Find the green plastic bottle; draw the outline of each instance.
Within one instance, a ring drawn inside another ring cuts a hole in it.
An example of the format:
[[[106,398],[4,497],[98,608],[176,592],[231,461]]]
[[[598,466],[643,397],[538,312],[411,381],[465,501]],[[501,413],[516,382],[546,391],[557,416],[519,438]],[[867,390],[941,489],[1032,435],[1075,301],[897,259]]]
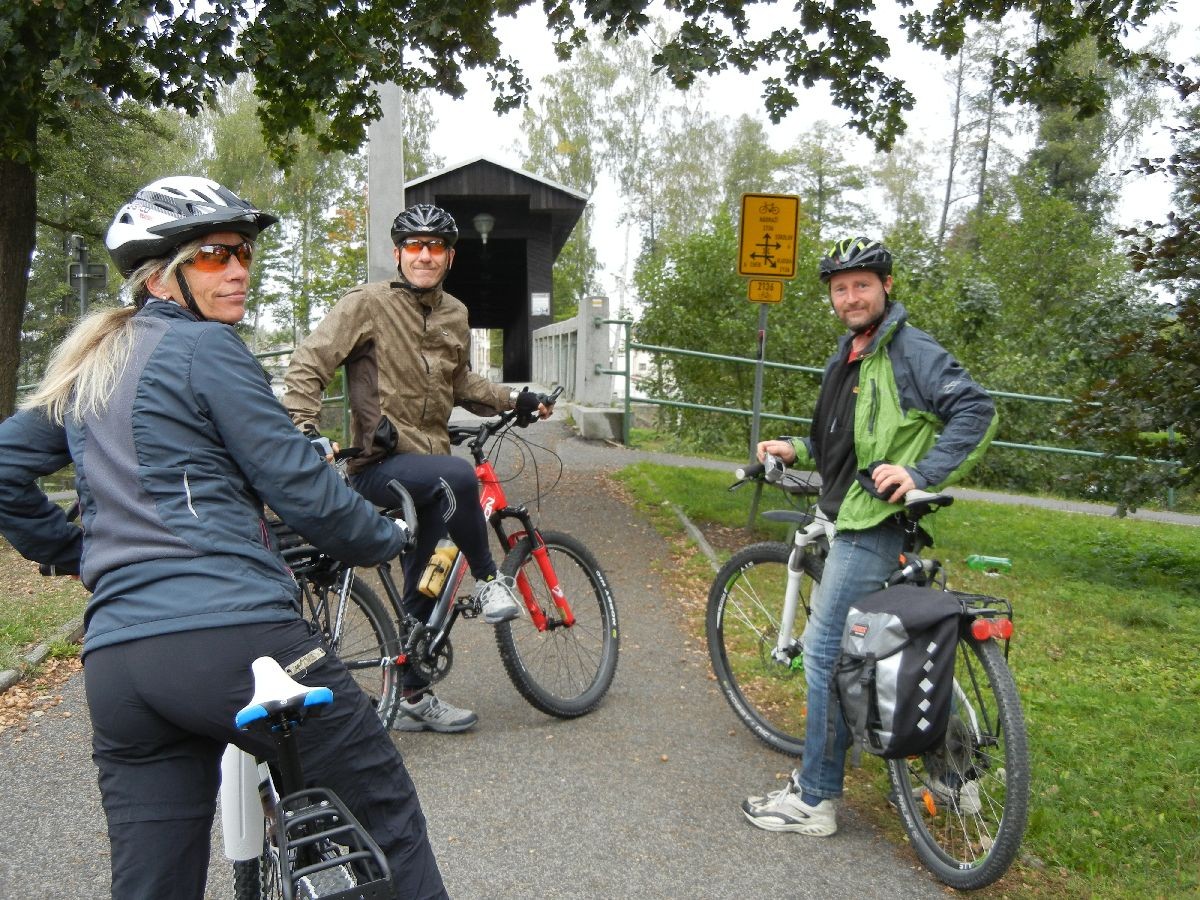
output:
[[[1010,558],[972,554],[966,558],[966,563],[969,568],[991,574],[1007,573],[1011,571],[1012,564]]]

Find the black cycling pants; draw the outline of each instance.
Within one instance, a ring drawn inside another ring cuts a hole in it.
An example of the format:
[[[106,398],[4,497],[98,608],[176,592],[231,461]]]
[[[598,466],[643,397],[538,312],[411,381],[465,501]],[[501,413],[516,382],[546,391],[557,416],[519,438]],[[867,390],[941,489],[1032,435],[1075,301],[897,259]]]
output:
[[[352,476],[353,485],[366,499],[379,506],[395,506],[396,502],[385,486],[394,478],[412,494],[418,517],[418,540],[416,550],[404,556],[404,608],[411,614],[426,622],[436,600],[418,593],[416,586],[438,540],[447,534],[465,555],[475,579],[486,579],[497,573],[497,566],[489,547],[487,527],[480,504],[478,480],[471,462],[460,457],[422,454],[396,454]]]
[[[93,749],[112,850],[112,895],[119,900],[202,899],[211,852],[210,837],[220,777],[220,760],[227,742],[263,758],[274,758],[274,745],[266,738],[237,731],[232,720],[252,695],[251,661],[260,656],[271,655],[284,667],[322,644],[303,620],[296,620],[197,630],[140,639],[92,650],[85,656],[85,679],[93,729]],[[372,835],[388,858],[398,898],[438,898],[447,896],[430,844],[416,789],[399,755],[365,695],[331,652],[292,677],[306,685],[331,687],[336,700],[321,717],[309,719],[298,732],[300,755],[306,779],[334,791]]]

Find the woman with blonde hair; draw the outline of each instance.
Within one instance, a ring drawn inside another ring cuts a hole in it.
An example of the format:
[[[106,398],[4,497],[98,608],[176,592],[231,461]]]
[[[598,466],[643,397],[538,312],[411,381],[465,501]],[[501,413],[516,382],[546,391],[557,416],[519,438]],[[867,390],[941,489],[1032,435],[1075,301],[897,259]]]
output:
[[[92,595],[85,614],[84,667],[96,765],[112,850],[112,894],[118,898],[203,897],[222,750],[228,742],[268,759],[275,752],[268,741],[234,730],[234,714],[251,697],[251,660],[269,654],[299,680],[331,687],[339,702],[300,731],[301,758],[308,777],[338,793],[387,854],[398,897],[445,897],[413,783],[366,696],[301,616],[296,585],[274,545],[263,515],[264,503],[320,549],[354,564],[372,565],[399,555],[411,536],[342,483],[293,425],[274,396],[264,372],[231,326],[243,319],[255,238],[276,220],[212,180],[171,176],[144,187],[118,212],[106,238],[109,253],[131,286],[133,306],[96,312],[78,325],[53,356],[44,380],[15,416],[0,424],[0,532],[26,557],[80,577]],[[36,480],[74,462],[82,530],[38,489]]]

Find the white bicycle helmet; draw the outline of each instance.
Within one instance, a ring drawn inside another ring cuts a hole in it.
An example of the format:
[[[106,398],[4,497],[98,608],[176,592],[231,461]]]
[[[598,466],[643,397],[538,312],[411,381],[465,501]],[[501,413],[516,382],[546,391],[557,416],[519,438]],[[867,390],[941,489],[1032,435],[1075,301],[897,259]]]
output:
[[[259,232],[278,221],[277,217],[261,211],[215,181],[194,176],[171,176],[154,182],[141,189],[117,213],[107,233],[106,244],[111,257],[123,275],[128,276],[145,260],[167,256],[180,245],[215,231],[234,231],[253,241]]]

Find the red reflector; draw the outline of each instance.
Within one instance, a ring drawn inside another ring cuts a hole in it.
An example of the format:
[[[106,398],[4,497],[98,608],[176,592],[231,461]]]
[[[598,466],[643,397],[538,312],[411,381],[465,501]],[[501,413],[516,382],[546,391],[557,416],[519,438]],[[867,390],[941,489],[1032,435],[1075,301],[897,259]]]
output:
[[[1010,619],[983,619],[975,619],[971,626],[972,635],[976,640],[982,641],[992,638],[1007,640],[1012,636],[1014,628]]]

